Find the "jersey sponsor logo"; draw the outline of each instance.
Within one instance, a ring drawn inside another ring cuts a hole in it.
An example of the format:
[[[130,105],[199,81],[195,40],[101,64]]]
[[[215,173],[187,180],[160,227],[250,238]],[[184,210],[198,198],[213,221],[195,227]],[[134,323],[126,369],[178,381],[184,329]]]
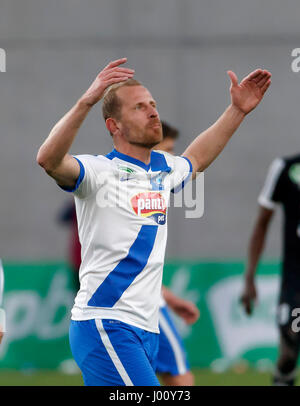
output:
[[[123,181],[127,181],[134,178],[135,177],[131,175],[137,172],[131,168],[124,166],[119,165],[118,168],[120,171],[125,172],[125,175],[120,177],[120,181],[123,182]]]
[[[131,204],[134,211],[137,215],[143,217],[148,218],[152,218],[157,224],[161,225],[165,224],[166,220],[166,210],[167,206],[164,197],[160,193],[156,192],[143,192],[138,194],[131,198]]]
[[[128,173],[133,173],[136,171],[131,168],[124,166],[119,165],[118,168],[120,171],[124,171]]]

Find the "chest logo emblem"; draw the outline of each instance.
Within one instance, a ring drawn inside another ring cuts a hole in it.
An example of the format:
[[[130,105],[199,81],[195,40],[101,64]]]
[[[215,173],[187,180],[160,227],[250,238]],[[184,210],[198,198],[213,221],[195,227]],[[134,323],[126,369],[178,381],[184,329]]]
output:
[[[143,217],[148,218],[152,218],[157,224],[161,225],[165,224],[166,220],[166,214],[167,206],[164,197],[160,193],[156,192],[143,192],[139,193],[131,198],[131,204],[134,211],[137,215]]]

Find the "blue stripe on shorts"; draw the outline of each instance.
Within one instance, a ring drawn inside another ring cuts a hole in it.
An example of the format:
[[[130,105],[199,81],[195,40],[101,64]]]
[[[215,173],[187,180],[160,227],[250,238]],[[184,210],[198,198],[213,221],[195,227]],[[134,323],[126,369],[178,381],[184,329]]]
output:
[[[158,348],[158,334],[149,332],[117,320],[103,319],[92,319],[84,321],[77,321],[71,320],[69,334],[70,345],[73,356],[75,360],[82,372],[84,383],[88,386],[160,386],[159,382],[155,374],[155,365]]]
[[[179,334],[171,317],[167,306],[165,306],[160,308],[159,313],[159,327],[160,331],[159,340],[159,349],[157,357],[156,373],[169,373],[174,376],[184,374],[190,369],[183,342]]]

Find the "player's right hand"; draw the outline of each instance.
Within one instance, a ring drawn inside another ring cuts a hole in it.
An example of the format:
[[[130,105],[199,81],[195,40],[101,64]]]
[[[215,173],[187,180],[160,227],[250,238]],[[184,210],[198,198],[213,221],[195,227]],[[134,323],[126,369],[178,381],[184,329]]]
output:
[[[251,315],[253,310],[253,302],[256,301],[257,297],[256,287],[254,281],[246,281],[245,284],[240,300],[242,304],[247,315]]]
[[[94,81],[89,88],[80,99],[91,106],[97,103],[102,97],[107,87],[115,83],[121,82],[126,80],[132,78],[135,70],[121,67],[119,66],[127,62],[127,58],[122,58],[111,62],[99,73]]]
[[[4,333],[0,332],[0,345],[2,340],[2,339],[4,335]]]

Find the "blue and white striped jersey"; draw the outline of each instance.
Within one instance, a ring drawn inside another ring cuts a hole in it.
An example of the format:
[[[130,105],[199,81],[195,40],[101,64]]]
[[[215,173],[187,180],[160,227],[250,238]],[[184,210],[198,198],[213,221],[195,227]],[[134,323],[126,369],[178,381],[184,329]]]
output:
[[[82,261],[79,273],[80,289],[76,297],[72,313],[72,320],[86,320],[96,318],[116,319],[151,332],[158,332],[158,312],[160,300],[163,267],[167,235],[167,211],[171,191],[178,191],[191,176],[192,167],[187,158],[174,156],[164,152],[152,151],[150,165],[114,150],[106,156],[81,155],[75,156],[80,165],[81,171],[74,191],[79,235]]]

